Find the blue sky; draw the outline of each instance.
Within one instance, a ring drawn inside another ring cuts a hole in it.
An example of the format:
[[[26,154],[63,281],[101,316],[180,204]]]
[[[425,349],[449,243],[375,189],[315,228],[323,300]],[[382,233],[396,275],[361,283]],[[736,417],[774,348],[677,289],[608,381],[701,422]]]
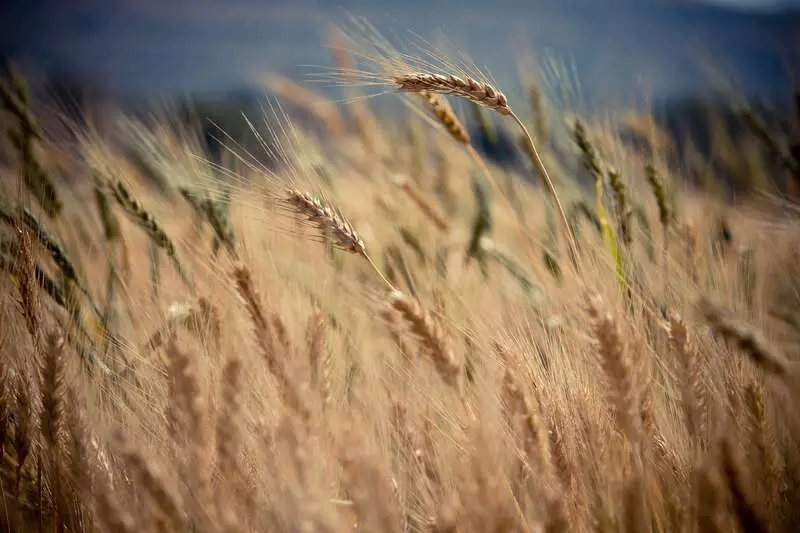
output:
[[[341,0],[337,2],[318,0],[26,0],[4,4],[0,11],[0,48],[40,66],[79,72],[114,90],[128,93],[226,89],[247,86],[271,69],[297,73],[297,65],[330,63],[323,43],[329,24],[344,21],[344,10],[363,15],[380,26],[401,33],[408,27],[428,37],[441,27],[480,64],[491,64],[493,73],[501,82],[514,76],[513,65],[505,59],[520,43],[576,62],[581,81],[600,94],[616,94],[642,79],[666,93],[696,86],[702,73],[696,62],[698,44],[723,57],[748,83],[768,85],[780,76],[792,48],[799,49],[797,38],[792,44],[790,23],[762,14],[781,6],[800,5],[800,0],[706,0],[707,4],[725,5],[726,11],[697,10],[695,0],[458,0]]]

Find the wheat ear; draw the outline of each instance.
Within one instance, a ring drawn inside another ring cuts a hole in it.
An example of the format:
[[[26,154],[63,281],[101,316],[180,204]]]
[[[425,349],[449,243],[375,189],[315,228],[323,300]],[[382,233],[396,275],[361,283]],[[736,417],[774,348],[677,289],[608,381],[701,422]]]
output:
[[[153,215],[142,206],[133,196],[129,189],[119,180],[109,186],[113,197],[131,221],[142,229],[148,236],[153,245],[164,250],[172,262],[175,269],[185,284],[194,289],[194,283],[188,275],[178,257],[177,250],[173,242]]]
[[[645,172],[646,178],[656,200],[659,213],[659,219],[662,229],[662,238],[663,242],[662,249],[662,275],[665,293],[667,286],[667,267],[670,222],[673,215],[671,211],[667,195],[666,187],[663,179],[653,164],[648,163],[645,167]]]
[[[335,209],[319,198],[308,193],[300,191],[294,188],[289,188],[282,202],[296,213],[306,218],[305,222],[312,224],[320,233],[323,238],[331,240],[333,245],[345,251],[359,255],[365,259],[380,278],[392,291],[396,290],[392,284],[382,273],[366,250],[365,244],[351,224]]]
[[[690,436],[702,443],[706,430],[707,408],[707,394],[705,385],[703,381],[703,372],[697,348],[690,343],[688,331],[685,323],[678,314],[674,313],[669,317],[669,327],[668,331],[670,344],[679,356],[683,374],[682,392],[684,412]]]
[[[417,302],[407,297],[398,290],[391,294],[389,299],[392,307],[399,312],[410,326],[413,333],[418,336],[432,358],[437,371],[445,383],[457,388],[457,380],[461,369],[450,347],[445,333],[440,326],[426,310]]]
[[[455,140],[465,145],[470,144],[470,136],[468,131],[458,118],[453,110],[446,100],[436,93],[428,91],[422,91],[418,93],[429,106],[436,117]]]
[[[470,77],[461,77],[453,75],[445,75],[421,73],[411,73],[413,74],[393,76],[392,81],[399,91],[419,93],[423,91],[444,94],[451,94],[469,99],[479,105],[487,107],[503,115],[511,115],[511,110],[506,97],[503,93],[487,83],[480,82]]]
[[[615,318],[610,312],[606,310],[604,301],[599,295],[595,294],[589,297],[587,309],[593,323],[594,335],[604,372],[609,380],[611,397],[618,423],[624,434],[633,444],[638,446],[642,435],[642,430],[638,413],[641,392],[635,382],[635,375],[632,358],[626,348],[623,335]]]

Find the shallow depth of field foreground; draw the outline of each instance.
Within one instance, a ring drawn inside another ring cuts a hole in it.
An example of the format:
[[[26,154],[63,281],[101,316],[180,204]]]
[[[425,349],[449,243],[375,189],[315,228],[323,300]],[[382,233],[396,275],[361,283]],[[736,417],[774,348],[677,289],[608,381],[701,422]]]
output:
[[[739,133],[715,129],[713,161],[687,145],[678,150],[654,127],[642,127],[638,144],[621,135],[622,119],[581,117],[546,105],[533,82],[529,101],[507,99],[477,73],[414,69],[387,49],[376,50],[373,75],[389,93],[363,100],[346,53],[336,52],[349,104],[341,107],[275,78],[287,97],[265,103],[263,116],[239,117],[262,143],[241,144],[215,129],[224,146],[219,157],[208,154],[200,132],[167,116],[146,124],[104,108],[80,126],[59,120],[54,107],[29,97],[21,77],[4,80],[0,221],[0,435],[3,531],[490,532],[792,531],[800,522],[800,384],[796,367],[800,329],[800,212],[793,201],[800,169],[791,141],[743,106]],[[519,164],[502,167],[476,145],[483,142],[518,141]],[[379,114],[376,102],[393,99],[406,105],[398,115]]]

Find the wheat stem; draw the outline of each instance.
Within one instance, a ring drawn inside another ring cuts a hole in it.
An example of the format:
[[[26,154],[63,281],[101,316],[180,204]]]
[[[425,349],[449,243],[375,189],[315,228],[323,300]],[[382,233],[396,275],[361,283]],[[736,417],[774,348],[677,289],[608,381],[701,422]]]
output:
[[[361,254],[376,273],[384,283],[385,283],[392,293],[397,292],[397,290],[395,287],[386,277],[380,270],[371,257],[365,250]]]
[[[557,206],[573,257],[578,258],[577,247],[567,216],[559,197],[556,189],[536,147],[534,142],[526,126],[513,111],[509,109],[508,114],[517,124],[522,130],[528,150],[537,169],[544,179],[545,183]],[[579,270],[576,261],[575,266],[576,270]]]

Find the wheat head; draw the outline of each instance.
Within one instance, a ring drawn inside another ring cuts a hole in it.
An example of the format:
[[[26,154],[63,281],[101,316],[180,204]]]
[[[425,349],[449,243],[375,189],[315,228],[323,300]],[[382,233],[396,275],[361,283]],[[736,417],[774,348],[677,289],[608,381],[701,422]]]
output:
[[[399,91],[418,93],[425,91],[442,94],[451,94],[463,97],[479,105],[490,108],[502,115],[512,115],[506,96],[500,91],[488,83],[478,81],[469,77],[461,77],[453,75],[446,75],[423,73],[419,72],[410,74],[397,75],[392,77],[392,82]]]

